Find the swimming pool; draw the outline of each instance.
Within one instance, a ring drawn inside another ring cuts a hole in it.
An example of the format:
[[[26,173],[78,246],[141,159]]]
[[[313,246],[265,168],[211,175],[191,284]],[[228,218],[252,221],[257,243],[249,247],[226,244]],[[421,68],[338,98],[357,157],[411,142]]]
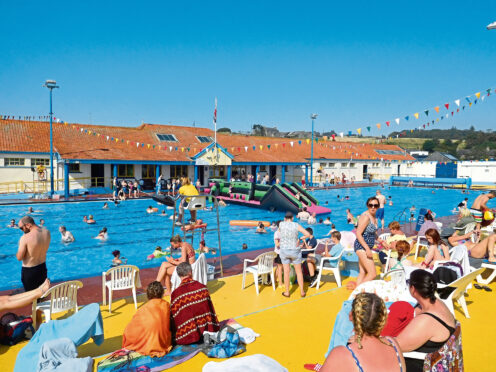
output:
[[[103,202],[90,202],[4,206],[0,206],[0,238],[3,244],[0,254],[0,289],[10,289],[22,286],[20,279],[21,263],[16,260],[17,245],[22,232],[17,229],[6,228],[11,218],[15,218],[17,222],[26,212],[30,205],[38,212],[32,215],[37,224],[42,217],[45,221],[45,227],[50,230],[52,238],[47,258],[49,278],[56,281],[99,275],[108,269],[112,259],[112,251],[118,249],[130,264],[134,264],[142,268],[159,266],[163,259],[146,261],[147,255],[151,254],[156,246],[168,247],[172,224],[169,218],[172,210],[166,210],[167,218],[156,214],[146,214],[146,208],[150,205],[157,206],[157,202],[149,200],[129,200],[116,207],[109,202],[109,209],[102,209]],[[284,212],[275,212],[234,205],[220,208],[221,237],[222,251],[224,255],[241,251],[242,244],[246,243],[249,250],[273,247],[273,233],[256,234],[254,228],[229,227],[229,220],[264,220],[271,221],[283,218]],[[436,189],[433,195],[431,189],[421,188],[387,187],[383,191],[384,196],[392,195],[393,205],[386,207],[385,214],[386,225],[399,212],[406,207],[416,206],[417,210],[424,207],[429,208],[441,216],[451,214],[451,210],[466,196],[459,190],[448,190]],[[312,193],[323,205],[326,201],[332,210],[331,219],[339,230],[351,230],[351,226],[346,223],[346,208],[350,208],[355,217],[365,210],[365,199],[375,194],[376,188],[364,187],[365,188],[321,190]],[[75,242],[68,244],[62,244],[58,230],[59,225],[64,225],[76,238]],[[200,211],[197,216],[208,223],[210,228],[215,226],[215,212]],[[315,236],[320,237],[327,234],[331,227],[326,225],[313,225]],[[217,247],[217,232],[209,232],[206,236],[206,244],[210,247]],[[94,238],[102,227],[107,227],[109,236],[108,241],[100,242]],[[96,225],[88,225],[82,221],[84,215],[93,214],[96,221]],[[470,192],[469,205],[480,192]],[[343,197],[348,195],[350,200],[338,202],[337,195]],[[195,239],[195,250],[198,246],[198,235]],[[158,205],[159,211],[163,210],[166,206]]]

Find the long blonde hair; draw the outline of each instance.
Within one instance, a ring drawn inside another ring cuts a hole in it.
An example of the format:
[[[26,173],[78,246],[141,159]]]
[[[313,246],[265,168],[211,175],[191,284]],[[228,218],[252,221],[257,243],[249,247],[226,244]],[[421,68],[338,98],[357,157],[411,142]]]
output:
[[[391,345],[381,340],[380,335],[387,321],[387,310],[384,301],[376,295],[371,293],[359,293],[353,301],[351,314],[355,332],[356,339],[359,349],[363,348],[361,342],[364,335],[370,335],[378,338],[386,345]]]

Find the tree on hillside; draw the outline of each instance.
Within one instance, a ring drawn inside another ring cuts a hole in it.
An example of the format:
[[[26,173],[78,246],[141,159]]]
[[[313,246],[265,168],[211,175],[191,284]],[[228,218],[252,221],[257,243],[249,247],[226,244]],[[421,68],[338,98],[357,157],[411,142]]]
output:
[[[224,128],[219,128],[217,131],[217,132],[222,133],[231,133],[231,129],[226,127],[222,127]]]
[[[254,124],[252,127],[252,131],[253,135],[258,136],[266,136],[266,132],[264,126],[263,126],[260,124]]]
[[[430,152],[433,152],[436,147],[439,143],[440,142],[436,139],[432,140],[428,140],[423,143],[422,150]]]

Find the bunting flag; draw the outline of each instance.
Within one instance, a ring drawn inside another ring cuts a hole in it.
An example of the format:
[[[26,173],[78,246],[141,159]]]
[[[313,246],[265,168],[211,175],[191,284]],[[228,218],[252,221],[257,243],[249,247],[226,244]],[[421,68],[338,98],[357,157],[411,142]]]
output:
[[[428,116],[429,112],[429,110],[424,110],[425,115]]]
[[[357,130],[358,135],[361,135],[361,130],[363,129],[359,128]]]
[[[439,113],[439,106],[437,106],[435,107],[434,108],[437,113]]]
[[[449,108],[449,103],[445,103],[444,105],[448,111]]]
[[[387,128],[388,127],[390,126],[390,122],[388,121],[386,121]]]
[[[376,125],[379,130],[381,128],[381,124],[379,123],[376,124]]]
[[[409,120],[409,116],[405,116],[405,119],[408,121]]]
[[[419,117],[419,113],[415,113],[414,115],[417,120]]]
[[[459,107],[460,105],[460,99],[458,99],[454,101],[457,106]]]
[[[475,93],[475,95],[477,98],[478,100],[480,98],[481,94],[482,93],[479,92]]]
[[[370,132],[371,128],[372,127],[368,126],[365,128],[369,131],[367,132]]]
[[[398,126],[400,123],[400,118],[396,118],[395,120]]]

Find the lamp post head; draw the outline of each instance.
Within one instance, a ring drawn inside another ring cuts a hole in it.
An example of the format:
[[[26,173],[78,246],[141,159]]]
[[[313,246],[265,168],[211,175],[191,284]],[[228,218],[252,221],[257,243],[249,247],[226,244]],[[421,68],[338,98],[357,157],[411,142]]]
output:
[[[317,118],[318,114],[312,113],[314,114],[311,114],[310,118],[313,120],[315,120]]]
[[[489,24],[487,27],[488,30],[491,30],[496,29],[496,22],[492,22],[494,23]]]
[[[60,87],[55,84],[57,84],[55,80],[46,80],[43,86],[48,88],[51,89],[58,88]]]

